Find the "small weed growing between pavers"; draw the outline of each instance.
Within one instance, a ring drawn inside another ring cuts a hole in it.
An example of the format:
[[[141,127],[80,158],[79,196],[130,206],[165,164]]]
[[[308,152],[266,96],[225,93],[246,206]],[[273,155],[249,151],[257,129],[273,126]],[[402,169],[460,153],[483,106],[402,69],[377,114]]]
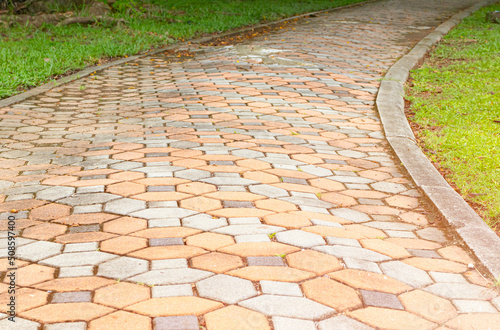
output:
[[[271,239],[273,239],[275,237],[276,233],[277,232],[273,233],[272,233],[267,236]]]
[[[440,169],[445,176],[482,216],[492,228],[500,229],[500,110],[500,80],[497,75],[500,64],[500,24],[489,23],[485,19],[486,13],[500,9],[500,4],[484,8],[467,18],[447,35],[421,67],[412,72],[412,87],[408,89],[409,99],[412,103],[409,118],[417,129],[417,136],[427,155]]]

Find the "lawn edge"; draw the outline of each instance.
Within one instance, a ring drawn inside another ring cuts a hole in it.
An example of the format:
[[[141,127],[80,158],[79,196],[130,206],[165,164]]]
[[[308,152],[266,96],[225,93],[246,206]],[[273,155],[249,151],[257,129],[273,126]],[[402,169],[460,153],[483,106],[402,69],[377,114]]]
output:
[[[87,76],[92,73],[106,69],[110,67],[139,59],[148,56],[175,49],[180,49],[194,43],[198,43],[209,42],[216,39],[251,31],[255,29],[277,25],[281,23],[310,16],[344,9],[362,5],[380,0],[367,0],[358,3],[317,11],[305,13],[289,17],[283,19],[255,25],[249,25],[209,36],[190,39],[186,39],[181,42],[177,42],[169,46],[157,49],[118,59],[102,65],[93,66],[82,69],[75,73],[41,85],[28,90],[28,91],[5,98],[0,100],[0,108],[9,106],[9,105],[20,102],[48,91],[53,88]]]
[[[495,3],[499,0],[484,0],[456,14],[436,28],[419,42],[408,54],[404,56],[389,69],[381,83],[376,100],[376,104],[387,140],[417,186],[426,196],[437,209],[451,228],[464,242],[491,274],[496,278],[500,276],[500,238],[448,183],[420,149],[404,113],[404,85],[408,78],[410,72],[430,50],[432,46],[439,42],[451,29],[457,25],[466,17],[485,6]]]

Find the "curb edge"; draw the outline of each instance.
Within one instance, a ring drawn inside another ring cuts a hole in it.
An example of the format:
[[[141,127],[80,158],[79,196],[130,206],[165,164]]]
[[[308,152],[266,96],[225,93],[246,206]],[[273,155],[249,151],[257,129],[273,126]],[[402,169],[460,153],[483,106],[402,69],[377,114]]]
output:
[[[500,238],[447,182],[420,149],[404,113],[404,85],[414,67],[437,42],[463,19],[483,7],[495,3],[497,0],[486,0],[478,3],[456,14],[436,28],[413,47],[411,51],[396,62],[388,71],[382,80],[376,100],[376,104],[382,123],[386,137],[393,150],[416,184],[432,203],[446,220],[448,224],[460,237],[493,276],[497,278],[500,274]]]

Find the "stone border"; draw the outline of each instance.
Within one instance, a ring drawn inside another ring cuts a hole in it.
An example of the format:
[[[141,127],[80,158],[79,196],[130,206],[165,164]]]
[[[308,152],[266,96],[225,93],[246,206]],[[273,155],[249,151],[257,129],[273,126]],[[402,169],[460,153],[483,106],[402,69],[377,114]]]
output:
[[[142,54],[130,56],[123,58],[101,65],[89,67],[75,73],[52,82],[46,83],[40,86],[31,89],[25,92],[0,100],[0,108],[23,101],[31,97],[41,94],[61,85],[87,76],[93,73],[113,66],[132,61],[148,56],[174,49],[182,49],[190,44],[206,42],[220,38],[247,32],[256,29],[276,25],[285,22],[310,16],[358,6],[368,3],[379,1],[380,0],[368,0],[362,2],[328,9],[319,11],[311,12],[293,16],[283,19],[262,24],[247,26],[237,29],[224,32],[206,37],[191,39],[149,52]]]
[[[420,41],[408,54],[404,56],[390,68],[381,83],[376,100],[376,105],[381,118],[386,137],[396,154],[416,184],[425,194],[444,217],[450,226],[462,239],[495,278],[500,277],[500,239],[481,218],[446,181],[423,153],[417,144],[416,140],[404,113],[404,84],[409,77],[409,73],[434,45],[446,34],[463,19],[484,6],[494,3],[498,0],[486,0],[472,6],[453,16]]]

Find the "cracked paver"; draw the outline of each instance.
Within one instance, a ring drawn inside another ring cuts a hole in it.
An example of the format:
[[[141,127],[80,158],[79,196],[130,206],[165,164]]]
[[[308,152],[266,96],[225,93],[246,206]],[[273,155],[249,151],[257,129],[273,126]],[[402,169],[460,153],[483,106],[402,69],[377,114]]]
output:
[[[293,21],[237,44],[214,45],[193,43],[179,46],[194,55],[187,60],[163,52],[110,67],[0,110],[0,201],[0,271],[4,280],[0,287],[0,301],[7,302],[7,244],[8,216],[15,217],[17,237],[18,323],[25,329],[79,329],[112,327],[210,329],[280,329],[465,328],[477,325],[483,329],[500,324],[500,294],[469,263],[480,268],[468,252],[441,230],[422,196],[393,155],[384,137],[374,103],[380,82],[388,68],[429,31],[450,16],[474,2],[469,0],[445,0],[439,3],[384,0]],[[7,324],[6,303],[0,304],[0,328]]]

